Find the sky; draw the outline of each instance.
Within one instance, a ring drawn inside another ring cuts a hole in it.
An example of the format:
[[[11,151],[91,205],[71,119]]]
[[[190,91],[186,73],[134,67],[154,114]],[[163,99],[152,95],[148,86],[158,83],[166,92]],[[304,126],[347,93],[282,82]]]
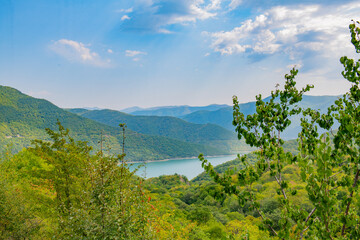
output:
[[[299,87],[312,83],[315,87],[309,95],[337,95],[345,93],[350,86],[341,76],[342,67],[338,59],[344,55],[359,59],[350,41],[349,26],[352,19],[360,20],[360,2],[343,0],[302,0],[149,0],[61,0],[57,1],[39,0],[0,0],[0,85],[10,86],[34,97],[47,99],[62,108],[89,107],[120,109],[134,106],[147,107],[175,105],[202,106],[212,104],[232,104],[232,96],[236,94],[241,102],[254,101],[257,94],[269,95],[276,85],[284,83],[284,77],[294,65],[299,71],[297,81]]]

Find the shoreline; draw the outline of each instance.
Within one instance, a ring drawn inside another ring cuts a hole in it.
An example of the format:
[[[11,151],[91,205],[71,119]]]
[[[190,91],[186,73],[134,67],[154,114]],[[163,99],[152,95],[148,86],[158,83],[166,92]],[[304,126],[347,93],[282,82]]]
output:
[[[136,161],[126,162],[130,164],[138,163],[142,163],[157,162],[162,162],[166,161],[179,160],[194,159],[199,158],[194,156],[192,157],[185,157],[173,158],[158,160],[142,161]],[[237,154],[227,154],[225,155],[218,155],[204,156],[205,158],[214,157],[220,157],[231,156],[235,156],[236,158]],[[241,154],[243,153],[238,153]]]

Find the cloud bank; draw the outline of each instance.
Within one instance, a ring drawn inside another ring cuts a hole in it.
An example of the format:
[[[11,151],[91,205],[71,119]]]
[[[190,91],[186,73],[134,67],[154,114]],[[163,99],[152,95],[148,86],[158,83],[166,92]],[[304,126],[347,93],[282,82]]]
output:
[[[247,19],[238,26],[229,31],[222,31],[209,33],[205,31],[205,35],[211,39],[211,43],[210,47],[215,51],[223,55],[244,54],[260,54],[267,55],[282,52],[288,54],[291,60],[307,51],[321,52],[325,49],[332,51],[337,51],[341,48],[348,45],[348,33],[345,27],[350,23],[350,20],[358,15],[360,11],[360,3],[353,3],[341,6],[302,5],[290,6],[277,6],[269,9],[251,19]]]
[[[137,0],[131,12],[127,16],[132,19],[130,21],[122,22],[121,29],[125,31],[153,32],[162,33],[170,33],[172,32],[167,28],[178,24],[182,25],[196,22],[200,20],[204,20],[215,17],[217,15],[217,11],[221,9],[221,4],[223,0],[170,0]]]
[[[110,65],[110,60],[105,60],[101,58],[98,54],[98,53],[91,51],[91,49],[87,47],[82,43],[71,40],[65,39],[61,39],[59,40],[54,42],[50,45],[50,49],[54,52],[71,62],[75,62],[94,66],[101,67],[109,67]]]
[[[125,52],[125,56],[127,57],[131,57],[133,61],[139,61],[140,59],[140,57],[138,56],[143,55],[147,55],[147,52],[145,52],[134,50],[126,50]]]

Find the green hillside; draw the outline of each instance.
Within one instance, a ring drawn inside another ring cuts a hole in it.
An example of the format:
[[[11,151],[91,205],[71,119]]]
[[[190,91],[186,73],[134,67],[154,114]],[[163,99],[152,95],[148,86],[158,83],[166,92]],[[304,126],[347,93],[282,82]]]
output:
[[[224,107],[226,108],[222,108],[215,111],[208,111],[204,110],[195,112],[187,115],[182,116],[181,118],[186,121],[199,124],[204,124],[209,123],[216,124],[225,128],[232,131],[236,128],[232,125],[232,107]]]
[[[0,86],[0,150],[4,148],[7,144],[12,144],[14,149],[17,151],[24,147],[29,146],[32,139],[46,139],[45,128],[57,129],[56,123],[58,119],[64,127],[69,128],[71,135],[77,140],[88,141],[91,146],[98,148],[102,131],[106,140],[105,145],[111,148],[112,152],[120,152],[122,139],[122,133],[120,128],[110,126],[82,117],[59,108],[48,101],[41,99],[37,99],[23,94],[17,90],[9,87]],[[227,151],[208,146],[198,144],[194,144],[164,137],[144,135],[127,129],[126,134],[126,145],[125,150],[127,154],[127,160],[137,161],[163,159],[171,158],[197,156],[199,153],[203,152],[208,155],[212,155],[227,154]]]
[[[194,123],[200,124],[204,124],[209,123],[216,124],[225,128],[232,131],[234,130],[234,126],[232,125],[233,115],[233,111],[232,107],[227,107],[212,111],[199,111],[188,114],[181,117],[183,120]],[[322,112],[326,111],[329,106],[334,103],[338,96],[303,96],[303,100],[300,102],[299,106],[305,108],[310,107],[314,109],[318,109]],[[284,139],[293,139],[297,138],[297,135],[300,130],[300,117],[291,118],[292,124],[284,133]],[[246,115],[253,114],[256,109],[255,102],[249,102],[238,105],[240,106],[240,111]],[[268,98],[263,99],[266,101]]]
[[[189,142],[218,146],[232,148],[232,142],[237,140],[235,133],[232,132],[217,125],[211,124],[198,124],[190,123],[174,117],[144,116],[136,116],[112,110],[99,110],[69,109],[69,111],[90,119],[112,126],[118,126],[119,121],[120,122],[126,123],[128,128],[137,132],[150,135],[163,136]]]

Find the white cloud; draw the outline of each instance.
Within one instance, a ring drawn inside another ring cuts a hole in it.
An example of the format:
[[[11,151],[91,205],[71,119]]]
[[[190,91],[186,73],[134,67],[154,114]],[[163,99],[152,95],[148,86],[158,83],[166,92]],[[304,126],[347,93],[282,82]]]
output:
[[[116,11],[116,12],[123,13],[129,13],[133,12],[133,8],[131,7],[132,8],[125,9],[121,9]]]
[[[133,57],[139,55],[146,55],[147,53],[145,52],[133,50],[126,50],[125,53],[125,55],[129,57]]]
[[[113,53],[113,50],[112,49],[108,49],[107,52],[111,54]]]
[[[282,6],[274,7],[255,17],[255,19],[249,19],[243,22],[240,26],[228,31],[221,31],[208,34],[212,40],[210,47],[216,52],[226,55],[237,54],[246,52],[250,53],[271,54],[279,52],[285,52],[292,58],[301,55],[303,51],[308,51],[323,52],[326,46],[327,51],[338,51],[340,47],[343,49],[349,46],[348,42],[347,26],[351,20],[360,14],[360,4],[351,3],[340,7],[332,5],[327,6],[313,5],[300,5],[288,7]]]
[[[170,25],[179,24],[185,25],[215,17],[221,9],[221,5],[224,0],[159,0],[155,1],[149,0],[135,0],[135,6],[131,16],[132,22],[123,22],[124,29],[129,29],[137,31],[152,31],[165,34],[174,33],[166,28]]]
[[[147,55],[147,53],[145,52],[134,50],[126,50],[125,52],[125,56],[130,57],[131,57],[133,61],[140,61],[140,56],[143,55]]]
[[[156,32],[160,33],[167,34],[172,34],[173,32],[166,29],[162,29],[164,28],[160,29]]]
[[[211,1],[206,7],[207,10],[216,10],[221,9],[221,6],[222,0],[211,0]]]
[[[93,52],[87,47],[82,43],[71,40],[65,39],[61,39],[59,40],[54,42],[50,45],[50,49],[59,55],[63,57],[72,62],[79,62],[85,64],[101,67],[109,67],[110,59],[104,60],[95,52]]]
[[[127,15],[123,15],[121,18],[121,21],[128,20],[132,19]]]
[[[261,30],[259,34],[257,36],[257,40],[254,46],[253,45],[253,50],[256,52],[262,53],[271,54],[275,52],[280,48],[280,44],[277,44],[275,35],[268,29],[264,29],[266,30]]]
[[[241,5],[243,1],[241,0],[231,0],[231,4],[230,2],[229,7],[231,10],[237,9],[236,8]]]
[[[214,12],[211,11],[219,9],[220,7],[221,0],[212,0],[209,4],[204,6],[204,1],[202,0],[195,0],[193,1],[188,1],[190,5],[187,5],[188,10],[186,14],[180,14],[172,15],[169,19],[167,24],[175,24],[179,23],[181,24],[185,24],[189,22],[195,22],[198,20],[203,20],[214,17],[218,14]]]

